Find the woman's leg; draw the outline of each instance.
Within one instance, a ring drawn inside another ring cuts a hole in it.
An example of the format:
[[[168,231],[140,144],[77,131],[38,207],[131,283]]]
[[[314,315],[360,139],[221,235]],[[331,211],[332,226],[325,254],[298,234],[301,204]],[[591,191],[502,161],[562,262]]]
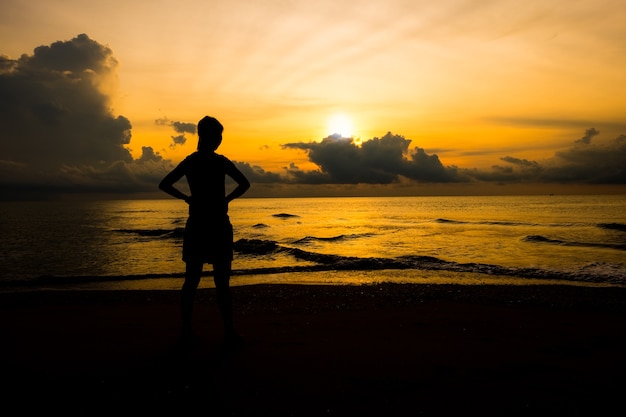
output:
[[[190,336],[193,334],[192,323],[192,318],[196,291],[200,281],[203,265],[202,263],[187,262],[186,265],[185,279],[182,287],[181,296],[181,312],[183,336]]]
[[[229,283],[231,271],[231,261],[220,261],[213,264],[214,280],[216,291],[216,295],[218,306],[222,319],[224,327],[224,331],[226,339],[237,337],[237,334],[234,327],[233,316],[232,301]]]

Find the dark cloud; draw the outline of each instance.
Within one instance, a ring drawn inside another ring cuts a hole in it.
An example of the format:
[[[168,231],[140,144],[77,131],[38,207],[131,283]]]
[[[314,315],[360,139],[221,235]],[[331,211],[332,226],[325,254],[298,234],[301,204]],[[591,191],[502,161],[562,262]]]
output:
[[[583,138],[575,142],[573,146],[564,151],[557,152],[554,159],[546,168],[545,175],[541,178],[546,181],[553,180],[568,182],[577,182],[611,184],[626,184],[626,135],[621,135],[605,144],[592,144],[591,139],[600,133],[594,129],[589,129]]]
[[[598,135],[599,131],[594,128],[590,128],[585,131],[585,135],[580,139],[576,141],[576,143],[589,144],[591,143],[592,138]]]
[[[110,48],[99,43],[82,34],[68,41],[57,41],[48,46],[37,47],[31,55],[24,54],[18,59],[0,56],[0,152],[3,187],[23,190],[27,188],[65,191],[70,190],[88,191],[111,190],[117,188],[139,190],[155,186],[146,182],[148,169],[141,165],[148,161],[141,158],[135,162],[127,147],[131,139],[131,123],[126,117],[113,114],[110,105],[110,95],[116,80],[117,62]],[[158,161],[164,168],[170,162]]]
[[[195,134],[196,132],[196,124],[176,121],[171,124],[174,128],[176,132],[181,133],[186,133]]]
[[[0,185],[4,197],[31,191],[35,194],[61,192],[114,192],[155,191],[157,182],[174,166],[151,147],[143,147],[141,156],[134,160],[128,149],[131,139],[131,123],[125,116],[112,114],[110,99],[117,74],[117,62],[110,48],[90,39],[87,35],[80,35],[69,41],[61,41],[36,48],[32,55],[22,55],[18,60],[0,55]],[[318,169],[304,170],[292,163],[278,173],[267,171],[260,166],[241,162],[235,162],[252,182],[267,190],[280,184],[301,187],[324,183],[327,188],[349,186],[394,187],[417,183],[464,183],[468,182],[519,183],[626,184],[626,136],[622,135],[608,142],[599,142],[600,130],[589,127],[582,137],[572,140],[571,146],[542,161],[534,161],[510,155],[503,156],[490,170],[464,169],[444,165],[436,154],[419,147],[410,147],[412,140],[391,133],[359,143],[337,135],[330,136],[319,142],[300,142],[284,144],[282,148],[302,150]],[[196,124],[162,118],[155,123],[173,129],[171,147],[185,144],[187,134],[196,134]]]
[[[534,161],[529,161],[525,159],[521,159],[508,156],[501,158],[502,161],[507,162],[511,164],[520,166],[526,168],[535,168],[540,167],[538,163]]]
[[[327,137],[320,142],[290,143],[282,146],[292,149],[300,149],[306,152],[310,161],[319,166],[318,170],[304,171],[293,165],[286,167],[283,181],[302,184],[393,184],[407,179],[417,182],[444,183],[482,182],[493,183],[569,183],[592,184],[626,184],[626,136],[622,135],[607,143],[597,145],[591,141],[601,134],[596,128],[588,128],[581,138],[574,140],[570,148],[556,153],[546,161],[536,161],[510,156],[499,157],[502,164],[492,165],[491,170],[477,169],[459,169],[453,166],[444,166],[436,154],[429,154],[421,147],[409,148],[411,141],[401,136],[389,133],[381,138],[374,138],[358,145],[351,139],[335,135]]]
[[[624,121],[610,120],[597,120],[573,118],[534,118],[512,117],[489,117],[484,120],[488,122],[524,128],[532,127],[566,129],[585,129],[589,126],[595,126],[609,131],[618,132],[626,130],[626,124]]]
[[[142,147],[142,154],[140,158],[136,161],[145,163],[148,162],[161,162],[164,160],[161,155],[157,152],[154,151],[152,147]]]
[[[588,128],[582,138],[575,140],[569,148],[555,153],[553,157],[541,162],[517,158],[509,156],[504,157],[500,160],[511,165],[508,166],[493,166],[491,172],[475,170],[467,171],[468,175],[478,180],[485,181],[556,183],[605,184],[626,184],[626,136],[622,135],[608,142],[595,144],[591,140],[601,133],[594,128]]]
[[[172,143],[170,144],[170,148],[174,148],[179,145],[183,145],[186,143],[187,139],[185,135],[187,133],[192,134],[196,134],[196,124],[192,123],[176,121],[171,121],[166,118],[162,118],[155,121],[156,124],[162,126],[169,126],[173,128],[176,133],[180,133],[180,135],[172,136]]]
[[[274,173],[266,171],[261,167],[257,165],[251,165],[245,162],[235,162],[236,165],[252,183],[279,183],[284,181],[279,174]]]
[[[81,35],[67,42],[56,42],[51,45],[37,47],[32,56],[24,55],[19,59],[2,66],[11,68],[0,73],[0,117],[2,128],[0,145],[4,159],[47,166],[61,161],[66,164],[111,162],[121,160],[129,162],[133,159],[125,147],[130,141],[131,124],[125,117],[112,115],[109,106],[109,98],[100,88],[110,81],[117,65],[110,49],[91,40],[85,35]]]
[[[171,145],[170,143],[170,148],[174,148],[179,145],[183,145],[185,144],[187,140],[185,136],[183,135],[179,135],[177,136],[173,136],[171,137],[172,141]]]
[[[417,181],[440,182],[462,181],[455,167],[444,167],[437,155],[428,155],[422,148],[409,149],[410,140],[398,135],[388,133],[381,138],[375,138],[363,142],[360,146],[354,142],[352,138],[345,138],[338,135],[331,135],[320,142],[296,143],[283,144],[283,148],[298,149],[306,152],[310,161],[319,166],[319,171],[303,171],[291,166],[287,171],[290,178],[299,183],[354,184],[360,183],[375,184],[388,184],[398,182],[403,177]]]

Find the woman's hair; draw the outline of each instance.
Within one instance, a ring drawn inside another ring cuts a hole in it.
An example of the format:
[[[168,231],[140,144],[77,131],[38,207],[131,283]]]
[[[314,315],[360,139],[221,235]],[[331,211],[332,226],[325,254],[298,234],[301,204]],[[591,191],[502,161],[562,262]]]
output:
[[[198,142],[198,150],[206,150],[215,151],[221,143],[222,139],[223,125],[216,119],[210,116],[206,116],[198,122],[197,131],[199,139]]]

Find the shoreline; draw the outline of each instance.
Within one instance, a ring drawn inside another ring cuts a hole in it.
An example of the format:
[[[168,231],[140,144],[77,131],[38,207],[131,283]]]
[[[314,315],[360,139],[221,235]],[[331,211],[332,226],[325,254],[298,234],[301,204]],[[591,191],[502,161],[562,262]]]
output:
[[[386,283],[362,285],[318,285],[262,284],[233,287],[236,323],[248,342],[240,351],[223,350],[213,288],[200,289],[194,319],[200,342],[192,351],[176,350],[178,330],[178,290],[83,290],[0,293],[0,329],[5,339],[0,348],[5,408],[15,401],[24,411],[42,404],[46,410],[102,411],[124,409],[175,411],[193,410],[219,416],[339,416],[478,415],[482,416],[563,415],[599,415],[616,407],[622,410],[623,376],[626,371],[626,289],[614,287],[417,284]]]
[[[479,285],[549,286],[554,285],[588,287],[626,288],[626,285],[609,283],[578,281],[562,279],[542,279],[466,272],[431,270],[410,270],[383,269],[379,270],[333,270],[298,272],[288,272],[257,274],[246,274],[236,273],[231,278],[231,287],[255,285],[371,285],[387,283],[406,285]],[[0,285],[0,293],[49,290],[67,291],[96,290],[168,290],[172,291],[179,290],[183,281],[183,273],[175,274],[151,274],[136,276],[75,276],[41,277],[26,281],[14,281]],[[199,288],[214,288],[210,272],[205,270]]]

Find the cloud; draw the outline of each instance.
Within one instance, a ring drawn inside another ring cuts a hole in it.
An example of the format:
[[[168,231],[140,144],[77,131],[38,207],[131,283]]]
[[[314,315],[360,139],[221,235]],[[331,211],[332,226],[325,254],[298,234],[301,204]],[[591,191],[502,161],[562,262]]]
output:
[[[398,135],[388,133],[381,138],[375,138],[362,142],[360,146],[354,142],[352,138],[345,138],[338,135],[331,135],[320,142],[296,143],[283,144],[283,148],[292,149],[299,149],[306,152],[310,161],[319,166],[319,171],[303,171],[294,166],[287,169],[287,174],[294,182],[301,183],[330,184],[387,184],[399,182],[402,177],[417,181],[442,182],[462,181],[455,167],[445,167],[440,161],[437,155],[428,155],[422,148],[415,148],[409,151],[410,140]]]
[[[2,178],[0,182],[4,188],[21,191],[45,189],[61,191],[140,190],[154,188],[154,179],[146,177],[149,171],[143,164],[156,162],[143,157],[135,162],[127,147],[131,140],[131,123],[125,116],[112,114],[110,98],[115,86],[118,62],[109,48],[82,34],[68,41],[58,41],[46,46],[36,47],[32,55],[24,54],[18,60],[0,55],[0,147]],[[159,160],[159,164],[164,168],[170,165],[169,161]],[[150,154],[150,150],[144,149],[144,155]]]
[[[585,135],[580,139],[575,142],[577,143],[586,144],[590,144],[593,137],[597,136],[600,132],[594,128],[590,128],[585,131]]]
[[[456,167],[443,165],[436,154],[429,154],[420,147],[409,148],[411,140],[389,133],[382,137],[366,140],[359,146],[350,138],[344,138],[338,135],[329,136],[320,142],[296,143],[284,144],[283,148],[304,150],[309,160],[318,166],[318,170],[303,171],[293,164],[286,168],[282,181],[299,184],[391,184],[407,182],[454,183],[480,182],[489,183],[537,183],[626,184],[626,135],[621,135],[609,143],[595,144],[591,141],[601,134],[596,128],[588,128],[582,137],[573,141],[569,148],[555,153],[552,157],[540,162],[512,156],[499,157],[500,164],[492,165],[491,170],[479,169],[460,169]]]
[[[172,142],[169,146],[171,147],[169,148],[174,148],[179,145],[183,145],[185,144],[187,139],[186,138],[184,135],[179,135],[177,136],[172,136]]]
[[[483,120],[488,122],[522,128],[546,128],[571,129],[584,129],[590,126],[599,126],[603,129],[614,131],[622,131],[626,130],[626,122],[619,120],[613,120],[609,119],[599,120],[572,118],[535,118],[513,117],[488,117]]]
[[[109,109],[109,99],[99,87],[105,86],[114,75],[117,64],[110,49],[91,40],[85,35],[80,35],[68,42],[56,42],[51,45],[37,47],[32,56],[25,55],[14,61],[2,56],[4,70],[0,75],[0,119],[2,123],[2,139],[1,146],[3,158],[47,166],[62,161],[66,163],[97,163],[121,160],[129,162],[133,159],[125,146],[130,142],[130,121],[122,116],[113,116]]]
[[[195,134],[196,132],[196,124],[175,121],[170,124],[174,127],[174,128],[176,132],[182,133],[186,133]]]
[[[249,163],[243,162],[234,161],[235,164],[249,180],[253,183],[263,183],[267,184],[284,182],[284,181],[279,174],[266,171],[261,167],[257,165],[250,165]]]
[[[529,182],[542,183],[616,184],[626,184],[626,135],[621,135],[609,142],[596,144],[592,143],[592,139],[601,134],[596,128],[588,128],[582,137],[573,141],[569,148],[555,153],[552,157],[542,162],[534,161],[507,156],[500,159],[509,166],[494,165],[491,172],[472,170],[467,171],[467,175],[481,181]]]
[[[134,160],[127,147],[131,141],[131,122],[125,116],[113,114],[110,104],[116,81],[118,64],[111,49],[82,34],[68,41],[60,41],[36,48],[32,55],[25,54],[16,60],[0,55],[0,185],[3,191],[2,197],[46,193],[117,192],[156,191],[156,184],[173,166],[172,162],[164,158],[151,147],[143,147],[141,156]],[[621,135],[610,141],[600,142],[600,130],[588,127],[581,137],[573,139],[569,147],[542,161],[534,161],[511,155],[502,156],[490,169],[464,169],[444,165],[437,154],[427,152],[403,136],[390,133],[357,143],[353,139],[333,135],[316,142],[297,142],[284,144],[282,149],[297,149],[304,152],[317,169],[305,170],[292,163],[278,173],[266,171],[263,167],[242,162],[235,162],[248,178],[266,191],[283,184],[306,187],[321,184],[331,188],[342,184],[358,186],[364,185],[385,187],[418,183],[537,183],[626,184],[626,136]],[[154,123],[173,129],[171,147],[180,146],[186,142],[186,134],[196,134],[196,124],[162,118]]]
[[[196,124],[192,123],[176,121],[171,121],[166,118],[162,118],[155,121],[156,124],[162,126],[171,126],[176,133],[180,133],[180,135],[172,136],[172,143],[170,144],[170,148],[174,148],[179,145],[183,145],[186,143],[187,139],[185,135],[187,133],[192,134],[196,134]]]
[[[525,168],[536,168],[540,165],[537,162],[533,161],[529,161],[525,159],[521,159],[508,156],[501,158],[502,161]]]
[[[621,135],[605,144],[592,144],[591,139],[600,133],[594,129],[588,129],[583,137],[575,142],[569,149],[556,153],[554,158],[546,168],[542,179],[567,182],[575,182],[611,184],[626,184],[626,135]]]

